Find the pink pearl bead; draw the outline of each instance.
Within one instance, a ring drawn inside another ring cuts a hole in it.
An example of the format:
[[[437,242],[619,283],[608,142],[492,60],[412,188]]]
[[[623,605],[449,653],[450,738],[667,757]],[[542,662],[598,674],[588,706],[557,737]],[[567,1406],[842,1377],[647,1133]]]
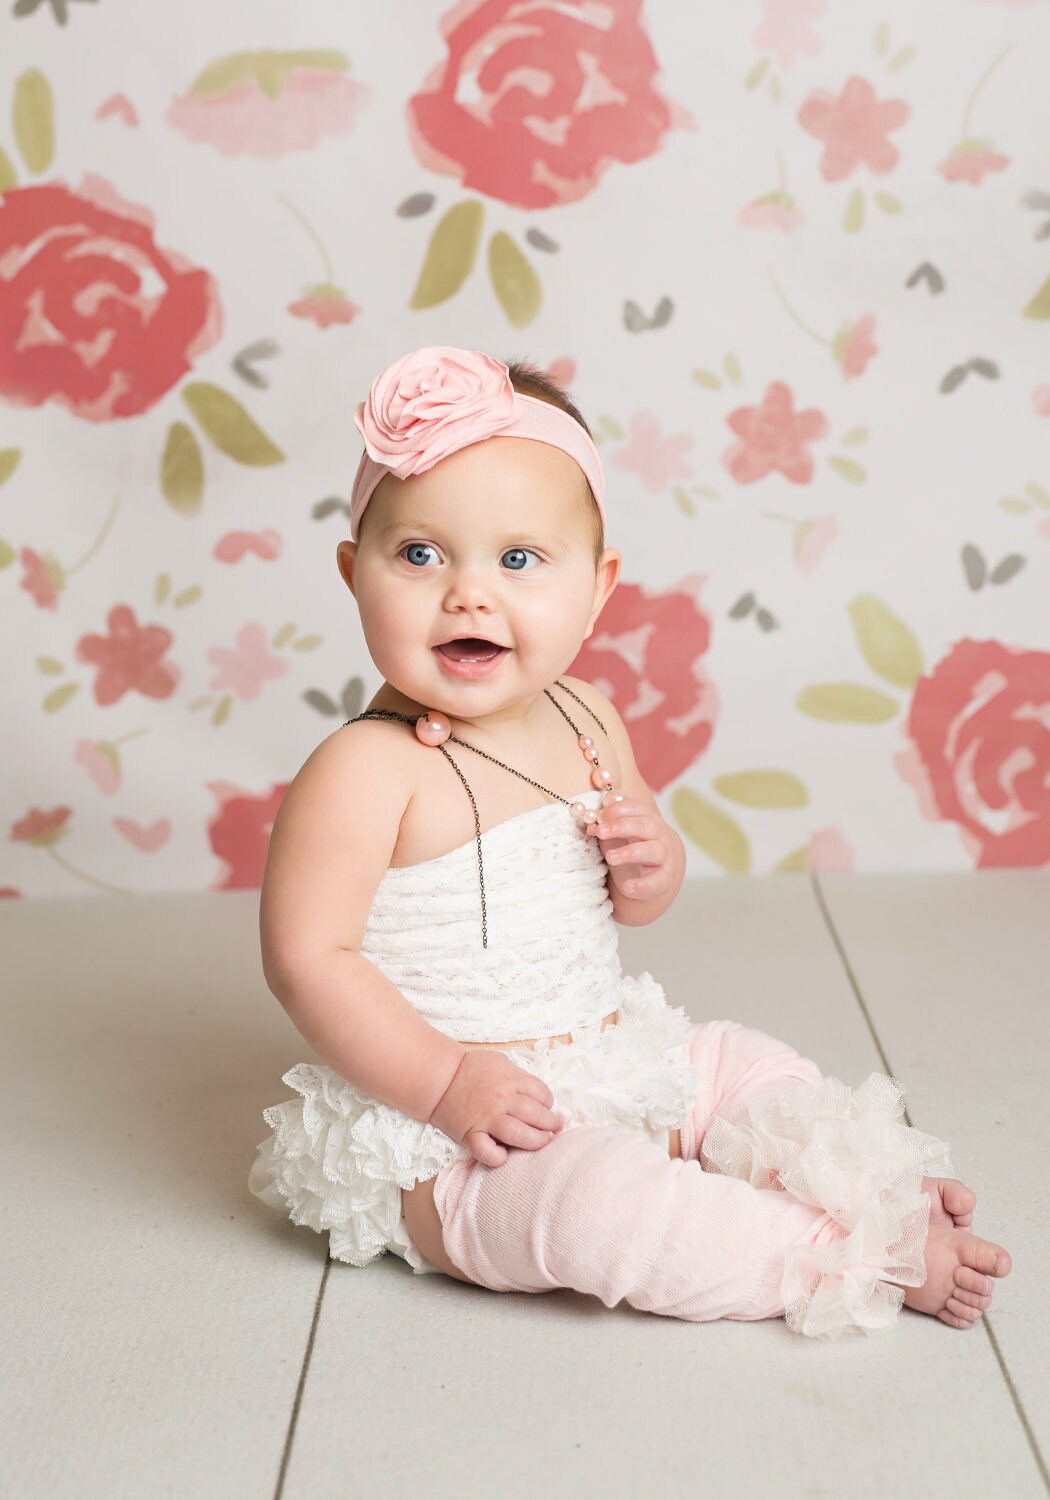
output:
[[[608,770],[598,766],[591,774],[592,785],[597,789],[604,790],[611,787],[613,780],[612,773]]]
[[[603,800],[604,806],[608,807],[625,800],[624,794],[613,789],[609,789],[604,793]]]
[[[415,729],[417,737],[422,743],[431,746],[437,746],[445,742],[451,734],[451,727],[447,718],[443,715],[434,711],[430,711],[425,716],[421,716],[416,720]]]
[[[585,752],[590,751],[594,745],[594,741],[592,737],[584,735],[578,737],[578,746]]]
[[[588,810],[586,806],[582,801],[574,800],[570,805],[570,809],[574,817],[579,820],[583,821]]]

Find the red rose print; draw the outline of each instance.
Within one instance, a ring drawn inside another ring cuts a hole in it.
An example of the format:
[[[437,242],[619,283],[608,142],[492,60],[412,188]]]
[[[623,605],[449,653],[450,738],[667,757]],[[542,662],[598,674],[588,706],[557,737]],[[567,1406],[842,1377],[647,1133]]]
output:
[[[78,641],[75,654],[78,660],[100,666],[94,686],[95,701],[101,706],[110,706],[132,689],[154,699],[165,699],[171,696],[181,676],[180,670],[175,664],[161,660],[174,641],[173,633],[159,625],[139,626],[131,607],[117,604],[107,616],[110,635],[87,634]]]
[[[719,705],[717,693],[705,675],[703,659],[710,641],[710,624],[695,598],[705,578],[693,575],[663,594],[649,594],[639,585],[620,583],[604,606],[592,633],[567,671],[597,686],[615,705],[630,734],[636,761],[643,780],[655,791],[661,790],[691,767],[710,742]]]
[[[964,639],[915,687],[907,727],[914,746],[896,758],[897,769],[918,794],[923,815],[931,820],[956,822],[978,869],[1043,866],[1050,858],[1050,653],[1012,649],[998,642]]]
[[[828,435],[829,425],[823,413],[814,408],[795,413],[791,389],[784,382],[774,382],[769,386],[760,406],[742,407],[732,412],[726,420],[729,427],[742,440],[722,453],[723,461],[737,483],[752,483],[777,470],[794,483],[809,483],[813,474],[813,458],[805,444]]]
[[[0,199],[0,347],[6,352],[0,366],[0,395],[17,405],[36,406],[54,400],[85,420],[104,421],[137,415],[151,408],[191,367],[194,359],[216,341],[222,326],[217,287],[209,273],[154,244],[150,211],[122,201],[107,182],[89,174],[77,193],[58,183],[10,189]]]
[[[213,852],[226,862],[226,870],[213,889],[261,889],[271,829],[289,783],[277,784],[264,796],[252,796],[227,783],[217,782],[207,784],[219,801],[219,810],[207,827]]]
[[[440,21],[449,56],[432,70],[406,108],[416,156],[426,168],[458,177],[466,187],[520,208],[539,208],[576,201],[591,192],[611,162],[639,162],[657,154],[670,127],[697,128],[689,111],[664,99],[654,86],[659,67],[640,17],[642,0],[608,0],[601,6],[538,6],[518,0],[460,0]]]

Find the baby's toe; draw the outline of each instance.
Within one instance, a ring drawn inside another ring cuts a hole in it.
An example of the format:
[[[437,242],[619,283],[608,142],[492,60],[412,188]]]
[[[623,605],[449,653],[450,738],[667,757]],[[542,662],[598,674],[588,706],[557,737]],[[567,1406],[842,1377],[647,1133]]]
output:
[[[973,1328],[973,1322],[967,1318],[954,1313],[947,1305],[936,1314],[939,1319],[954,1328],[966,1330]]]
[[[956,1285],[951,1295],[953,1299],[973,1308],[983,1311],[990,1305],[992,1298],[990,1294],[985,1294],[969,1291]]]
[[[990,1297],[994,1289],[995,1284],[992,1277],[984,1275],[968,1266],[960,1265],[955,1270],[954,1277],[955,1283],[958,1288]]]
[[[1006,1276],[1011,1271],[1012,1263],[1009,1253],[1002,1247],[991,1242],[982,1240],[972,1235],[965,1235],[959,1247],[960,1257],[964,1264],[981,1273],[996,1277]]]
[[[948,1298],[946,1304],[946,1310],[961,1320],[964,1324],[968,1323],[972,1325],[982,1315],[980,1309],[971,1306],[961,1301],[953,1295]]]

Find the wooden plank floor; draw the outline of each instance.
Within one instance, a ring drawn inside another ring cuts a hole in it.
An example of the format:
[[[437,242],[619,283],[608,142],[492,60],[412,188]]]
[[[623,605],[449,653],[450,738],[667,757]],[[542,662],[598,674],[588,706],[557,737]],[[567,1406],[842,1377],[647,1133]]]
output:
[[[264,986],[258,957],[257,892],[0,902],[5,981],[2,1109],[4,1114],[2,1404],[5,1419],[0,1492],[5,1500],[189,1497],[199,1500],[392,1500],[476,1495],[553,1500],[848,1496],[852,1500],[1046,1496],[1050,1421],[1050,1203],[1042,1155],[1049,1133],[1050,872],[693,879],[660,923],[620,933],[625,972],[649,970],[696,1020],[727,1016],[781,1038],[854,1087],[877,1069],[905,1085],[909,1123],[950,1140],[957,1173],[978,1192],[975,1229],[1009,1248],[1016,1262],[982,1321],[967,1333],[906,1310],[891,1332],[827,1343],[793,1336],[782,1322],[689,1324],[576,1295],[504,1295],[412,1270],[392,1255],[363,1270],[327,1261],[325,1240],[257,1203],[245,1184],[266,1105],[291,1096],[280,1074],[312,1055]]]

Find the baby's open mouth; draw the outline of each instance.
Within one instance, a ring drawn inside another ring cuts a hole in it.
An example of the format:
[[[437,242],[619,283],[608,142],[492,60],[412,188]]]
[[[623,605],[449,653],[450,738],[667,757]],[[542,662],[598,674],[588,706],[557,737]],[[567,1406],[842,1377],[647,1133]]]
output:
[[[447,642],[435,648],[451,660],[462,661],[482,661],[492,659],[507,649],[490,641],[478,638],[466,637]]]

